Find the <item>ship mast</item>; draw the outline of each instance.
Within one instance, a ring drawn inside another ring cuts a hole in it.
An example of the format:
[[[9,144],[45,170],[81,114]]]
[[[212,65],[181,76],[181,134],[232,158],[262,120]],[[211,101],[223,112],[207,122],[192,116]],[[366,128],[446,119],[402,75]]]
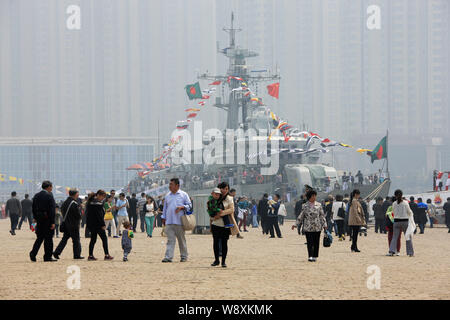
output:
[[[254,76],[250,75],[246,62],[246,58],[257,57],[258,53],[236,46],[236,33],[243,30],[234,27],[234,13],[231,13],[231,28],[223,28],[223,30],[229,34],[229,47],[217,51],[225,55],[229,60],[229,66],[226,75],[211,76],[207,74],[203,74],[198,77],[200,79],[216,81],[220,80],[224,84],[223,89],[227,84],[229,89],[228,101],[222,101],[220,97],[216,97],[214,106],[222,109],[227,112],[227,124],[226,128],[231,129],[237,129],[240,127],[239,114],[242,113],[242,120],[244,131],[248,128],[247,114],[250,103],[251,96],[244,96],[244,92],[237,90],[233,91],[233,89],[237,89],[241,87],[241,83],[245,82],[247,86],[256,85],[261,82],[270,81],[275,81],[280,79],[278,74],[263,76]],[[233,78],[240,78],[243,80],[238,80]]]

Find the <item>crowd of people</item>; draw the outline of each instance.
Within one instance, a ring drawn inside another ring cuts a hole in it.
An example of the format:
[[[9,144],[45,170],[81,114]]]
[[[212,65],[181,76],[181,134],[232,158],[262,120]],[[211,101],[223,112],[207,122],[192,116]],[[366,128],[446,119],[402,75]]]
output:
[[[44,261],[57,261],[70,238],[73,243],[73,259],[83,259],[80,238],[80,228],[85,228],[85,237],[90,238],[88,261],[95,261],[94,250],[97,238],[101,238],[105,261],[114,259],[109,253],[108,237],[121,238],[121,245],[124,253],[123,261],[128,261],[128,256],[132,249],[132,240],[140,222],[140,231],[152,239],[154,228],[159,227],[163,229],[161,235],[167,237],[166,252],[162,262],[169,263],[173,261],[175,245],[178,241],[182,263],[188,261],[188,250],[182,216],[193,213],[193,202],[187,193],[180,189],[180,179],[174,178],[169,181],[169,191],[164,197],[160,196],[155,199],[143,192],[139,198],[133,193],[130,197],[121,192],[116,199],[115,189],[108,194],[103,190],[91,193],[84,199],[80,199],[78,190],[70,190],[66,200],[57,204],[52,195],[53,187],[51,181],[43,181],[42,190],[31,199],[27,194],[21,202],[17,197],[16,192],[12,192],[11,197],[6,204],[6,211],[11,221],[11,236],[16,235],[15,231],[20,229],[26,219],[36,234],[37,238],[28,256],[34,261],[43,242],[44,245]],[[228,242],[230,235],[243,240],[242,232],[248,232],[249,227],[260,228],[264,236],[283,238],[279,225],[282,225],[287,214],[284,202],[279,194],[270,195],[266,194],[258,201],[245,196],[237,197],[236,190],[231,188],[228,182],[221,182],[212,190],[207,206],[211,221],[210,227],[213,238],[214,267],[220,264],[225,268],[228,251]],[[330,196],[321,203],[317,201],[317,191],[308,188],[296,202],[295,209],[296,222],[291,229],[297,229],[298,235],[305,235],[308,252],[308,261],[314,262],[318,260],[320,238],[322,229],[328,238],[334,230],[339,241],[345,241],[347,235],[351,243],[351,252],[362,252],[358,246],[358,236],[367,235],[368,211],[369,201],[362,199],[360,191],[356,188],[349,194]],[[436,208],[429,198],[425,204],[421,198],[416,200],[412,197],[407,201],[400,190],[396,190],[393,197],[377,198],[373,208],[375,223],[375,233],[386,233],[389,246],[388,256],[399,255],[402,232],[405,235],[407,254],[414,257],[412,235],[417,232],[416,222],[422,235],[425,231],[425,226],[429,220],[432,229],[436,212]],[[443,207],[445,213],[447,226],[450,234],[450,197]],[[53,239],[59,236],[60,231],[64,235],[55,250],[53,250]]]

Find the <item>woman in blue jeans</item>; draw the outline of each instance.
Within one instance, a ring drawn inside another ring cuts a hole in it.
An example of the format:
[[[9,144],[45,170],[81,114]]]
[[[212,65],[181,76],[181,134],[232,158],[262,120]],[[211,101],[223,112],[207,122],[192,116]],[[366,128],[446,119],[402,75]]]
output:
[[[152,237],[152,235],[154,224],[155,217],[156,213],[156,208],[157,210],[156,204],[153,198],[151,197],[147,197],[147,202],[144,206],[145,218],[147,237]]]
[[[253,228],[257,228],[258,227],[258,223],[257,208],[256,200],[252,200],[252,205],[251,209],[252,215],[252,226]]]

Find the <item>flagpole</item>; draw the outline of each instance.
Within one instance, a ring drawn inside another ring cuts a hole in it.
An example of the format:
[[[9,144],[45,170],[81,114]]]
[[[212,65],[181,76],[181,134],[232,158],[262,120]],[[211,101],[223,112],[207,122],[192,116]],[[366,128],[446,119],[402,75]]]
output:
[[[388,130],[387,128],[386,139],[386,147],[387,151],[386,158],[386,167],[388,178],[389,180],[390,178],[388,162],[389,155],[388,138]]]

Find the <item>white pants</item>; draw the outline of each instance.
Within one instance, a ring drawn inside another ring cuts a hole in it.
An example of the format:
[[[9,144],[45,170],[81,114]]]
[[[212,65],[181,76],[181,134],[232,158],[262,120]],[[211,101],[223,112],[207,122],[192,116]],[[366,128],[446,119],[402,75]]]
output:
[[[123,223],[126,221],[130,222],[129,221],[128,216],[117,216],[118,220],[118,224],[117,229],[119,234],[121,231],[122,226],[123,228]]]
[[[110,219],[112,220],[105,220],[106,230],[111,224],[111,232],[112,236],[117,236],[117,234],[116,227],[114,219]]]

